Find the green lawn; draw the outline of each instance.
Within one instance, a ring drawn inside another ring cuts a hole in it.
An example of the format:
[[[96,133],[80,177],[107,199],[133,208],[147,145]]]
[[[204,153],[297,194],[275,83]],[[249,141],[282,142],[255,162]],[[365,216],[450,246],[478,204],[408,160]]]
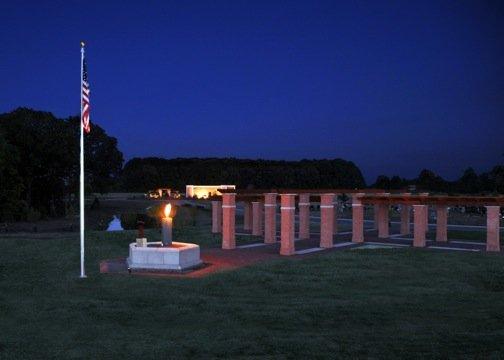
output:
[[[448,240],[461,240],[481,242],[486,243],[486,230],[478,231],[470,231],[452,230],[448,230]],[[435,230],[430,232],[426,235],[428,239],[436,239],[436,234]],[[502,245],[504,243],[504,231],[501,231],[500,240]]]
[[[87,238],[88,280],[78,280],[79,248],[77,234],[12,235],[0,237],[0,358],[65,358],[127,358],[138,359],[180,357],[191,358],[240,357],[311,358],[358,357],[391,358],[504,357],[504,257],[493,254],[448,252],[408,249],[341,251],[309,257],[300,260],[284,259],[199,279],[152,278],[116,275],[101,275],[98,271],[98,260],[127,255],[127,244],[135,237],[133,232],[110,233],[92,232]],[[209,226],[179,228],[175,235],[180,239],[200,242],[203,247],[219,245],[220,237],[209,234]],[[150,239],[159,238],[159,232],[152,230],[148,232]],[[244,237],[238,241],[251,241]]]

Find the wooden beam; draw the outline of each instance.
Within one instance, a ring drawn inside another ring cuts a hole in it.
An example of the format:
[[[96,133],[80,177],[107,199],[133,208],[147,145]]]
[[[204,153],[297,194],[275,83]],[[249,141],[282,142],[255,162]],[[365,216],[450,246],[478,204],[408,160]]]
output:
[[[502,196],[493,197],[487,196],[437,196],[401,195],[379,196],[367,195],[361,198],[363,203],[368,204],[380,204],[397,205],[401,204],[408,205],[427,205],[468,206],[484,206],[489,205],[504,206],[504,197]]]

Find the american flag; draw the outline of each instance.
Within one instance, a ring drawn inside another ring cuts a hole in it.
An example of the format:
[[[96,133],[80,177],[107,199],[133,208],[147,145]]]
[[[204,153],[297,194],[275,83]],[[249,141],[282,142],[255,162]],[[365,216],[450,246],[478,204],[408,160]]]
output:
[[[82,74],[82,110],[81,119],[83,128],[86,133],[90,133],[90,102],[89,98],[90,92],[88,80],[86,61],[84,57],[83,61]]]

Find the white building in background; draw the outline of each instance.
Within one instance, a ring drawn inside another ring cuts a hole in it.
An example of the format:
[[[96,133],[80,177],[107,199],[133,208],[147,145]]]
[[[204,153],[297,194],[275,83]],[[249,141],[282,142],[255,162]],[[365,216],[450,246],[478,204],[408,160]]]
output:
[[[186,185],[186,198],[194,198],[205,199],[210,196],[217,195],[221,195],[219,190],[223,189],[234,189],[237,187],[234,185]]]

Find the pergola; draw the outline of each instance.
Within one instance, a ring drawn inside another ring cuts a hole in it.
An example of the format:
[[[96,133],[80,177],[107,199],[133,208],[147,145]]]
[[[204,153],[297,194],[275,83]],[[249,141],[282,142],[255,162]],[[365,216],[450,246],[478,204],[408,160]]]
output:
[[[250,189],[228,190],[220,190],[220,193],[225,194],[234,193],[236,201],[253,201],[251,200],[264,201],[264,194],[277,194],[277,199],[280,200],[282,194],[294,194],[298,195],[307,194],[310,196],[310,201],[317,202],[320,200],[321,195],[331,193],[336,195],[345,194],[351,195],[356,193],[371,194],[375,194],[386,193],[386,191],[382,189],[350,189],[340,188],[338,189],[256,189],[248,190]],[[216,196],[211,198],[214,200],[220,200],[222,196]]]
[[[352,207],[352,243],[364,243],[364,205],[374,205],[374,228],[378,230],[378,238],[389,238],[389,206],[401,205],[401,220],[400,235],[409,235],[411,230],[410,221],[412,208],[414,221],[413,232],[413,247],[426,247],[426,233],[428,229],[428,206],[436,207],[436,242],[447,242],[447,222],[449,206],[486,206],[487,226],[487,251],[500,251],[500,207],[504,205],[504,196],[493,197],[487,196],[431,196],[427,193],[413,194],[402,191],[391,193],[381,189],[268,189],[266,190],[221,190],[222,196],[212,198],[212,233],[222,233],[222,249],[235,249],[235,212],[236,202],[243,202],[244,210],[244,230],[251,230],[253,235],[264,236],[264,243],[276,243],[278,201],[280,205],[280,236],[281,240],[280,255],[293,255],[295,251],[294,239],[295,235],[295,213],[298,208],[299,224],[298,239],[310,239],[310,205],[314,202],[320,202],[320,248],[333,248],[333,237],[337,232],[337,212],[334,208],[338,201],[337,194],[346,194],[351,197]]]
[[[491,197],[489,196],[434,196],[428,195],[396,194],[391,194],[385,197],[372,194],[370,195],[365,195],[361,197],[361,201],[366,204],[385,204],[393,205],[397,204],[412,205],[452,206],[504,206],[504,196]]]

